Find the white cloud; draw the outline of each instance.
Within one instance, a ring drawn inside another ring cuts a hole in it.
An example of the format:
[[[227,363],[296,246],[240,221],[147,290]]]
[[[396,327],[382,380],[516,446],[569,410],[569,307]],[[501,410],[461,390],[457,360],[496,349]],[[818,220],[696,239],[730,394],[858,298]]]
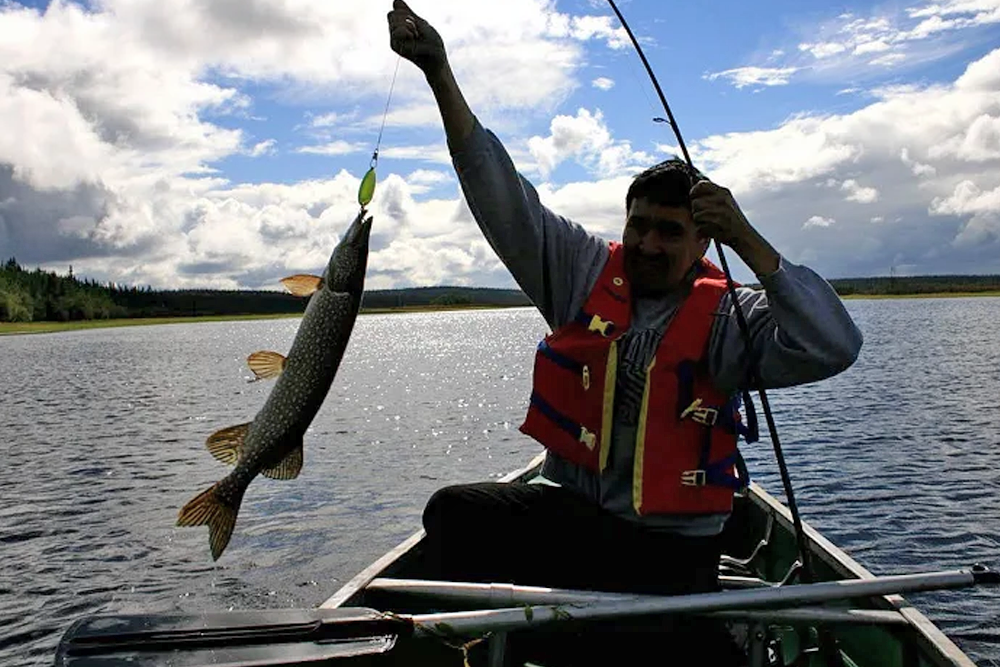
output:
[[[819,227],[823,228],[831,226],[837,222],[833,219],[816,215],[809,218],[803,225],[803,229],[806,229],[814,227]]]
[[[932,166],[927,164],[923,164],[913,161],[909,156],[909,149],[905,147],[901,149],[900,156],[902,162],[909,167],[914,175],[919,176],[928,176],[932,177],[936,175],[936,169]],[[935,150],[935,147],[931,147],[928,152]]]
[[[415,194],[422,194],[428,192],[441,185],[455,183],[455,176],[451,173],[435,170],[418,169],[408,175],[405,180],[409,185],[411,191]]]
[[[430,162],[449,166],[453,163],[448,149],[440,144],[432,144],[434,145],[416,146],[395,145],[384,147],[380,150],[380,156],[390,158],[404,160],[414,160]]]
[[[611,49],[621,49],[629,47],[630,43],[626,31],[615,24],[615,19],[608,15],[578,16],[569,16],[565,14],[551,13],[546,16],[547,26],[547,34],[554,37],[571,37],[578,40],[585,41],[593,39],[603,39]]]
[[[405,178],[408,183],[418,183],[424,185],[436,185],[455,181],[453,174],[449,172],[430,170],[425,170],[421,169],[413,172]]]
[[[869,65],[873,66],[889,68],[906,60],[907,56],[903,53],[888,53],[867,61]]]
[[[62,266],[70,259],[79,275],[154,286],[275,287],[280,276],[321,267],[355,211],[358,182],[373,145],[395,61],[385,48],[385,23],[351,3],[314,3],[303,0],[157,4],[149,0],[111,0],[85,5],[55,2],[44,12],[0,3],[0,222],[0,248],[15,248],[19,259]],[[848,114],[797,114],[774,129],[704,137],[691,145],[697,163],[737,193],[748,215],[788,258],[837,275],[869,272],[894,261],[914,267],[955,267],[954,249],[982,253],[978,268],[999,270],[998,226],[1000,55],[999,50],[971,64],[955,83],[878,89],[865,107]],[[428,17],[447,35],[457,73],[472,104],[489,125],[517,127],[524,117],[552,119],[548,129],[527,140],[511,131],[510,149],[521,168],[548,174],[571,159],[590,172],[571,183],[541,184],[540,195],[554,209],[611,239],[620,236],[628,177],[670,146],[639,150],[615,136],[600,111],[581,109],[571,116],[555,110],[581,82],[585,40],[617,48],[622,36],[611,22],[558,14],[548,0],[513,0],[501,3],[426,2]],[[387,142],[379,155],[399,162],[379,174],[371,264],[371,286],[434,283],[509,284],[509,277],[470,218],[452,174],[450,154],[440,137],[440,117],[419,73],[403,62],[390,108],[390,128],[434,128]],[[231,155],[269,155],[278,145],[271,135],[298,152],[362,155],[356,172],[286,184],[233,184],[221,177],[214,166]],[[910,23],[851,18],[840,20],[857,37],[846,50],[820,59],[830,64],[903,53],[891,33],[914,30],[926,19],[989,23],[991,2],[921,5]],[[293,116],[293,139],[253,126],[256,101],[241,91],[263,88],[283,102],[322,99],[324,113]],[[814,65],[799,62],[706,75],[748,85],[781,85]],[[803,221],[837,221],[832,233],[802,232]],[[816,58],[793,48],[773,58]],[[846,44],[824,33],[808,42]],[[929,40],[963,29],[956,23],[948,31],[936,30]]]
[[[988,162],[1000,158],[1000,116],[994,116],[984,112],[973,120],[962,135],[951,137],[948,141],[930,148],[929,157],[936,158],[950,156],[969,161],[980,162]]]
[[[858,182],[852,179],[847,179],[841,185],[841,190],[847,193],[847,200],[859,203],[872,203],[878,200],[879,196],[879,192],[874,188],[861,186]]]
[[[322,128],[340,125],[345,119],[345,114],[335,112],[331,112],[311,118],[310,123],[312,127]]]
[[[692,146],[695,160],[714,180],[731,188],[752,220],[791,261],[807,262],[822,272],[838,275],[868,275],[892,264],[909,264],[916,272],[1000,271],[1000,156],[997,152],[996,123],[1000,116],[1000,48],[970,64],[952,84],[899,86],[875,91],[872,103],[848,114],[796,115],[772,130],[719,135],[697,140]],[[837,235],[824,235],[821,241],[802,234],[803,220],[810,229],[836,219]]]
[[[199,113],[237,111],[245,101],[238,91],[198,80],[195,69],[187,59],[161,63],[155,52],[135,42],[110,15],[88,13],[76,5],[53,2],[43,15],[16,5],[0,7],[0,126],[6,128],[0,141],[0,162],[14,165],[16,173],[39,187],[68,187],[97,179],[116,188],[157,173],[205,173],[207,163],[238,151],[243,139],[241,131],[224,129],[200,120]]]
[[[367,151],[371,149],[371,144],[353,143],[341,140],[337,140],[322,145],[310,146],[304,146],[297,149],[296,152],[309,154],[332,155],[344,155]]]
[[[931,204],[931,213],[945,215],[956,215],[994,213],[1000,213],[1000,185],[993,189],[985,191],[977,184],[970,180],[964,180],[956,185],[951,195],[946,198],[935,198]]]
[[[766,67],[747,66],[708,74],[704,78],[711,81],[721,78],[729,80],[738,90],[752,85],[775,86],[787,85],[793,75],[797,72],[799,68],[791,67],[772,68]]]
[[[891,45],[881,39],[873,39],[875,40],[857,43],[852,52],[853,55],[863,55],[871,53],[881,53],[892,49]]]
[[[819,24],[802,25],[795,31],[806,39],[799,39],[795,48],[773,50],[759,62],[709,75],[709,79],[724,78],[739,88],[758,83],[757,78],[767,77],[763,85],[785,85],[793,78],[855,82],[880,76],[887,72],[941,58],[962,49],[961,36],[975,29],[1000,24],[1000,0],[925,0],[900,12],[881,6],[866,17],[846,12]],[[865,70],[866,65],[877,69]]]
[[[606,91],[614,87],[615,83],[612,79],[605,77],[598,77],[592,81],[592,86],[595,88]]]
[[[277,151],[276,146],[277,142],[273,139],[269,139],[256,144],[250,149],[249,154],[252,157],[258,157],[266,155],[274,155]]]
[[[645,152],[632,150],[630,142],[613,139],[600,110],[592,112],[586,109],[578,109],[576,116],[557,116],[552,120],[550,129],[551,133],[548,137],[535,136],[528,140],[528,148],[543,177],[547,178],[563,161],[573,158],[600,176],[614,176],[631,169],[638,170],[650,164],[654,158]]]
[[[799,116],[788,121],[775,130],[746,132],[712,136],[699,141],[692,147],[698,156],[697,162],[715,165],[719,180],[738,192],[749,192],[757,188],[774,188],[832,174],[838,166],[851,163],[863,153],[862,146],[841,126],[842,118]]]
[[[836,42],[825,42],[821,43],[803,43],[798,46],[799,50],[809,52],[814,58],[821,59],[836,55],[842,53],[849,48],[845,44]]]
[[[322,264],[356,204],[357,175],[344,172],[331,179],[290,184],[233,185],[220,177],[215,165],[229,156],[262,157],[276,153],[279,139],[257,132],[259,102],[271,116],[297,104],[328,107],[324,112],[301,117],[291,152],[336,156],[369,153],[397,59],[386,46],[384,14],[368,12],[356,2],[315,3],[308,0],[177,0],[166,5],[150,0],[101,0],[89,3],[54,0],[43,11],[0,1],[0,203],[0,245],[26,262],[60,262],[71,257],[77,270],[101,278],[161,286],[268,286],[289,269]],[[551,113],[578,85],[588,43],[618,49],[629,46],[624,32],[604,9],[589,17],[560,11],[549,0],[509,0],[499,3],[436,0],[419,8],[447,39],[452,62],[467,98],[486,120]],[[427,239],[404,268],[377,264],[390,239],[373,248],[373,266],[380,280],[407,283],[460,271],[497,280],[495,259],[473,223],[465,219],[458,236],[453,228],[461,219],[459,200],[415,202],[413,198],[456,182],[442,171],[416,170],[406,178],[380,175],[377,228],[402,233],[391,240],[398,257],[413,239]],[[440,117],[421,74],[405,61],[399,67],[388,120],[392,128],[440,128]],[[382,157],[451,166],[445,144],[420,134],[383,148]],[[613,142],[589,157],[595,169],[613,169],[634,156],[627,145]],[[457,239],[478,248],[462,260],[445,249]],[[242,91],[262,91],[260,101]]]
[[[538,188],[540,199],[548,206],[568,218],[586,226],[588,230],[609,240],[620,240],[625,217],[625,194],[631,179],[631,175],[594,181],[569,183],[556,188],[546,183]]]

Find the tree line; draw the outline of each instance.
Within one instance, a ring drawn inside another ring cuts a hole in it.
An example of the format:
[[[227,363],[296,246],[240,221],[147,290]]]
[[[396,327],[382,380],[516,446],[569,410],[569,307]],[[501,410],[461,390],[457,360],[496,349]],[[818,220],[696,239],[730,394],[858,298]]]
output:
[[[855,295],[904,295],[942,293],[975,293],[1000,291],[1000,275],[939,275],[937,276],[898,276],[842,279],[833,279],[829,281],[840,296]]]
[[[38,269],[28,271],[11,258],[0,269],[0,322],[60,321],[121,318],[235,315],[296,314],[304,311],[307,300],[279,291],[224,290],[157,290],[78,279],[71,268],[66,276]],[[465,306],[526,306],[531,304],[521,290],[459,287],[424,287],[403,289],[366,291],[362,309],[401,309],[417,307]],[[830,281],[839,295],[897,295],[931,293],[972,293],[1000,291],[1000,276],[947,275],[943,276],[886,277],[835,279]]]
[[[13,257],[0,267],[0,322],[69,321],[94,319],[232,315],[296,314],[304,311],[308,300],[278,291],[226,290],[155,290],[149,287],[122,286],[113,283],[101,284],[92,280],[81,280],[73,275],[72,266],[66,276],[38,269],[27,271]],[[456,287],[428,287],[406,289],[365,291],[362,309],[400,309],[418,307],[466,306],[525,306],[531,304],[521,290]]]
[[[105,319],[127,316],[127,310],[113,299],[111,286],[99,284],[95,281],[76,279],[71,266],[67,277],[37,269],[30,272],[22,268],[12,257],[0,269],[0,321],[15,322]]]

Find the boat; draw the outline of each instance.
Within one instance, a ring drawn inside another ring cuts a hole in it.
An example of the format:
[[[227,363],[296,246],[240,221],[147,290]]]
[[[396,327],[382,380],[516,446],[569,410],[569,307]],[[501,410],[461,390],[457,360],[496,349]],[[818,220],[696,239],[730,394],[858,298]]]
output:
[[[724,535],[725,547],[720,566],[721,592],[671,597],[564,590],[489,582],[448,582],[431,580],[422,564],[424,532],[420,530],[362,570],[316,609],[169,615],[97,616],[76,621],[66,632],[57,650],[56,667],[104,667],[110,665],[194,667],[205,665],[363,665],[462,666],[557,665],[568,643],[595,627],[612,652],[638,641],[647,644],[638,650],[662,652],[670,647],[649,644],[648,622],[669,615],[694,615],[722,622],[746,652],[745,664],[753,666],[976,667],[973,661],[900,593],[998,583],[997,573],[976,565],[967,570],[876,577],[806,523],[802,523],[812,562],[813,582],[795,583],[801,570],[791,512],[754,482],[738,496]],[[549,483],[540,477],[542,454],[502,479],[505,483]]]

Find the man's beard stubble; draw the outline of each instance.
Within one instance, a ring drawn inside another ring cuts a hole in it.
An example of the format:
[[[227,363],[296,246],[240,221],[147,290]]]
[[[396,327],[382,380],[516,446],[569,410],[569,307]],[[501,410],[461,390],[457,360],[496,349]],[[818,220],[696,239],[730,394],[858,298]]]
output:
[[[661,254],[655,255],[648,255],[636,250],[626,250],[625,261],[625,271],[630,283],[633,294],[637,296],[656,296],[670,292],[673,287],[669,282],[669,275],[673,264],[669,256]]]

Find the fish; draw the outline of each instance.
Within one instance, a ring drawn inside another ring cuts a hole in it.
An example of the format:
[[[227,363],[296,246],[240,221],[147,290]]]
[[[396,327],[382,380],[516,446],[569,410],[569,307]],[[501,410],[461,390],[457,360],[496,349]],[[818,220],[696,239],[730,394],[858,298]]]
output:
[[[329,393],[350,338],[363,296],[372,219],[363,207],[335,248],[322,276],[299,274],[283,279],[282,284],[294,295],[310,298],[287,356],[271,351],[256,352],[248,357],[248,365],[258,379],[278,379],[265,402],[252,421],[221,429],[207,438],[206,447],[217,460],[236,466],[228,475],[194,497],[178,512],[177,526],[207,526],[212,559],[218,561],[231,539],[244,494],[252,481],[260,474],[275,480],[291,480],[299,477],[303,464],[303,437]]]

